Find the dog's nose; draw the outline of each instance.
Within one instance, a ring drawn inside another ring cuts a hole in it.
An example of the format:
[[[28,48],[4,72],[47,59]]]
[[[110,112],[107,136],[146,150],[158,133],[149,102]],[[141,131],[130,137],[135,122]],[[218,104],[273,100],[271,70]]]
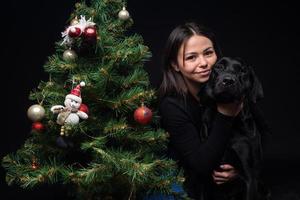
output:
[[[234,82],[235,82],[233,78],[227,77],[225,77],[222,82],[222,83],[224,86],[228,86],[234,84]]]

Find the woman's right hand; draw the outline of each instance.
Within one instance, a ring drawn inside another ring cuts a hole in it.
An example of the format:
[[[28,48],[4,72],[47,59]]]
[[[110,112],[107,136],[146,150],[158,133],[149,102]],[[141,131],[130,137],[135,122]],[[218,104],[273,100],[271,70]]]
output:
[[[218,112],[219,112],[225,115],[234,117],[237,116],[242,109],[243,107],[243,101],[237,101],[239,102],[229,103],[217,103],[217,108]]]

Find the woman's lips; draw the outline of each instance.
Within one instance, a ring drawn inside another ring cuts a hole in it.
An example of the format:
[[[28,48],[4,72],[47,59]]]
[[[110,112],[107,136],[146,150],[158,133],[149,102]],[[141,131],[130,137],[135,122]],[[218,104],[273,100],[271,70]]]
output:
[[[211,70],[204,70],[206,71],[199,72],[197,73],[203,76],[206,76],[210,74]]]

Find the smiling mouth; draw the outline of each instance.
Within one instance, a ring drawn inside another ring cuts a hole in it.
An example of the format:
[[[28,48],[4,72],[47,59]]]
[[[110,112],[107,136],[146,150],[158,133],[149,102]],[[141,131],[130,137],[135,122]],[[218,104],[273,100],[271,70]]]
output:
[[[210,74],[211,70],[205,70],[207,71],[199,72],[197,73],[201,75],[206,75]]]

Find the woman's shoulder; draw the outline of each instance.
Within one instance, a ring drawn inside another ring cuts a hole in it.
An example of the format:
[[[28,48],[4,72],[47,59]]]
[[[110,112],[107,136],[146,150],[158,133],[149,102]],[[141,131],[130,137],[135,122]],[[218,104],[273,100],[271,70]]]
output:
[[[182,97],[180,97],[172,95],[167,95],[169,96],[165,96],[160,100],[159,109],[159,115],[162,117],[164,125],[165,124],[180,124],[185,123],[189,118],[190,120],[190,112],[187,108],[186,103]]]
[[[167,95],[160,99],[159,107],[160,113],[165,114],[163,113],[167,113],[169,115],[178,115],[176,114],[185,115],[189,115],[199,110],[199,104],[195,103],[193,99],[188,95],[187,96],[175,95]]]
[[[181,107],[186,103],[184,97],[177,95],[168,95],[164,96],[164,97],[160,99],[159,107],[160,109],[168,107],[172,106],[171,107],[175,106],[176,107]]]

